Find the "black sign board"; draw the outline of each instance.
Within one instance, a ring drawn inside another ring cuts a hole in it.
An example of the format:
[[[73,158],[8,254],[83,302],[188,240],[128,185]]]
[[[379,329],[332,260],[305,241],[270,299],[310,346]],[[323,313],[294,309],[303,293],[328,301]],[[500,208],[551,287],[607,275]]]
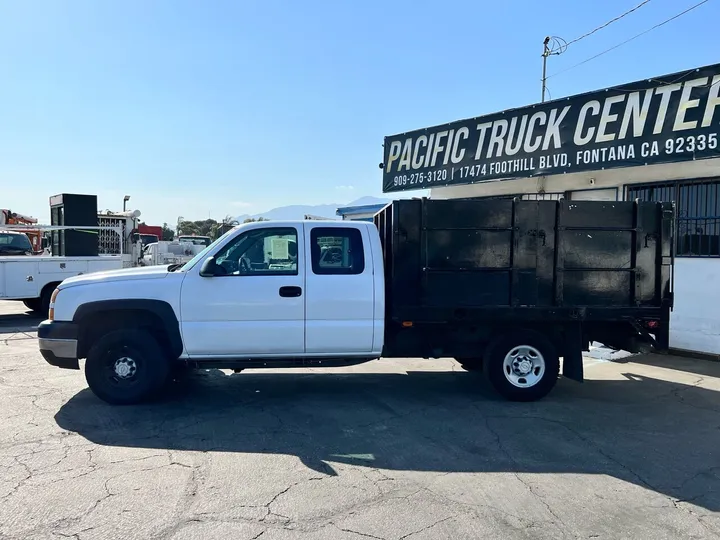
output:
[[[507,179],[686,161],[720,156],[720,63],[700,68],[534,105],[387,137],[384,142],[383,191],[388,192],[473,183],[499,179]]]

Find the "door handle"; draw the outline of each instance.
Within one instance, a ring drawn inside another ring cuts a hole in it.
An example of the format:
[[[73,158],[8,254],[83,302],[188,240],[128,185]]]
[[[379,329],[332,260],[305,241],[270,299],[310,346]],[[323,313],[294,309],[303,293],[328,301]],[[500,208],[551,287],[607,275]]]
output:
[[[302,291],[301,287],[295,286],[283,286],[285,287],[280,287],[279,292],[280,297],[299,297],[302,295]]]

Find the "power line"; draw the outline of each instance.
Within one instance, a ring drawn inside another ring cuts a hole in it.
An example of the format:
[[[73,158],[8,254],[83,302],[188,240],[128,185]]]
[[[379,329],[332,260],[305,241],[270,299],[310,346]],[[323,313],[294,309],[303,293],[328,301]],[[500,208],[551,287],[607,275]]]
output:
[[[583,39],[619,20],[630,14],[649,2],[651,0],[644,0],[639,4],[622,14],[612,19],[604,24],[581,36],[565,44],[565,48],[566,47]]]
[[[681,12],[626,40],[595,55],[577,64],[548,76],[547,78],[553,77],[576,68],[597,58],[622,46],[674,20],[708,2],[710,0],[703,0]]]

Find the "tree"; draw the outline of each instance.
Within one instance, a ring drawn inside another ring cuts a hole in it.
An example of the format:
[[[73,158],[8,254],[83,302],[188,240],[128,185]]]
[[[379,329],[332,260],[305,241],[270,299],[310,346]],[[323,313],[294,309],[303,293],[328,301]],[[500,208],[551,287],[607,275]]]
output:
[[[167,223],[163,223],[162,228],[162,236],[161,240],[166,241],[172,241],[174,237],[174,233],[173,229],[169,228],[168,224]]]
[[[263,217],[259,217],[257,218],[246,218],[243,222],[243,223],[260,222],[265,221],[269,221],[269,219]]]
[[[178,235],[188,235],[211,236],[213,231],[218,225],[217,221],[212,219],[207,219],[205,220],[191,221],[183,220],[178,222]]]

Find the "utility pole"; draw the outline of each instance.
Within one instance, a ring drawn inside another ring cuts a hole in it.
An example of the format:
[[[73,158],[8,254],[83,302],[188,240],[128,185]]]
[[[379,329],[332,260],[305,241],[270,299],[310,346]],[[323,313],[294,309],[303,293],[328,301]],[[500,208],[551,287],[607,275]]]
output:
[[[547,78],[547,61],[549,56],[562,54],[567,48],[567,44],[564,39],[558,37],[548,36],[543,40],[542,67],[542,91],[541,102],[545,102],[545,97],[548,90],[546,84]]]
[[[541,102],[545,102],[546,88],[546,75],[547,59],[550,54],[552,54],[550,49],[548,45],[551,39],[549,36],[544,39],[543,45],[542,62],[542,93]]]

